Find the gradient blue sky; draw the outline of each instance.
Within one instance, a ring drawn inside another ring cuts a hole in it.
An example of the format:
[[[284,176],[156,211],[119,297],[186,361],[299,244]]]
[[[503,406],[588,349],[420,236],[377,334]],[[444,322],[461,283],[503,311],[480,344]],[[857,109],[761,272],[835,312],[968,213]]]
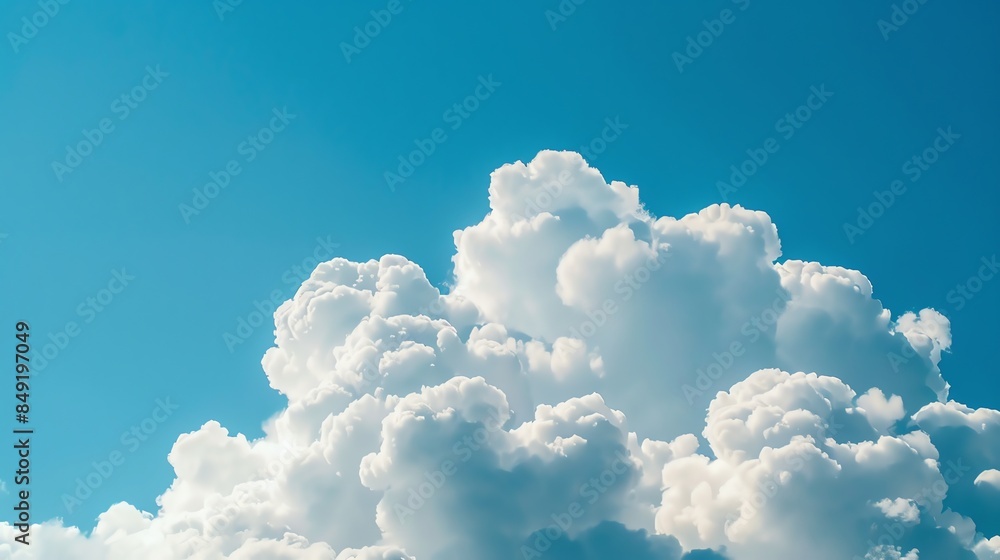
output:
[[[273,339],[266,325],[231,353],[222,337],[276,288],[287,298],[295,290],[282,276],[314,251],[317,236],[337,241],[339,255],[358,261],[398,252],[421,264],[439,286],[449,279],[452,230],[477,222],[487,210],[488,173],[504,163],[532,158],[540,149],[575,149],[599,135],[610,117],[628,126],[592,163],[608,178],[638,185],[652,214],[681,216],[722,200],[716,185],[770,136],[781,148],[729,201],[768,212],[780,230],[785,258],[804,258],[859,269],[873,281],[876,297],[897,314],[929,305],[951,317],[955,342],[943,365],[957,400],[981,407],[997,387],[983,368],[992,362],[1000,287],[989,285],[961,310],[947,296],[997,250],[996,130],[1000,124],[996,21],[1000,8],[989,2],[968,10],[931,0],[885,40],[876,23],[891,14],[892,1],[773,6],[724,0],[638,7],[588,0],[553,28],[546,16],[556,0],[449,5],[403,0],[401,12],[349,63],[340,47],[387,2],[324,5],[316,2],[273,5],[245,2],[220,19],[210,2],[70,2],[25,44],[0,48],[0,99],[5,125],[0,133],[0,169],[5,211],[0,221],[4,324],[12,334],[15,320],[31,322],[36,347],[73,320],[82,330],[35,379],[33,393],[35,519],[61,517],[88,530],[110,504],[124,499],[148,511],[173,476],[165,457],[177,435],[213,419],[252,438],[261,435],[261,422],[278,411],[284,400],[268,386],[259,361]],[[59,498],[117,448],[122,433],[149,416],[160,397],[180,406],[81,507],[68,515]],[[895,179],[907,179],[902,164],[931,145],[941,126],[962,136],[867,232],[850,243],[842,227]],[[205,210],[185,224],[177,207],[233,158],[242,161],[242,171]],[[405,183],[389,190],[383,174],[438,126],[449,136]],[[51,166],[106,117],[115,128],[79,167],[59,181]],[[704,52],[679,72],[671,56],[726,8],[734,15]],[[775,131],[775,122],[807,101],[811,87],[825,86],[834,95],[788,140]],[[502,85],[455,131],[442,119],[445,110],[475,91],[479,78],[491,76]],[[238,146],[283,107],[296,116],[254,160],[245,163]],[[101,290],[121,266],[136,279],[87,324],[77,306]],[[142,82],[149,65],[170,74],[123,120],[112,104]],[[0,5],[0,31],[16,33],[39,8],[32,0]]]

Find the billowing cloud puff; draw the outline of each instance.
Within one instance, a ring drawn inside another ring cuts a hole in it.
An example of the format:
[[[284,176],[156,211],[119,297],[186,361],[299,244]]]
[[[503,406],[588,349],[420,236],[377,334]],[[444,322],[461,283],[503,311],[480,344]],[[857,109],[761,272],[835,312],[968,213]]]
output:
[[[673,461],[663,471],[664,500],[656,516],[657,532],[676,535],[685,547],[727,546],[734,558],[794,558],[811,547],[810,558],[826,560],[881,553],[879,547],[915,550],[930,558],[971,558],[969,521],[942,508],[949,482],[960,473],[947,472],[938,462],[938,454],[926,433],[916,431],[898,436],[881,435],[860,410],[853,390],[837,378],[801,373],[790,374],[777,370],[760,370],[712,401],[704,433],[715,459],[699,454]],[[838,524],[831,526],[831,520],[839,516]]]
[[[575,153],[545,151],[530,162],[505,165],[490,175],[490,211],[481,222],[454,233],[454,277],[446,294],[431,285],[420,266],[396,254],[361,263],[339,258],[320,264],[274,315],[275,341],[261,361],[268,380],[288,401],[284,410],[264,424],[265,437],[252,441],[207,418],[201,429],[179,436],[168,457],[176,479],[159,497],[155,514],[121,502],[108,508],[89,535],[55,520],[32,526],[32,547],[15,542],[18,528],[0,524],[0,555],[17,560],[252,559],[324,560],[581,559],[693,560],[848,559],[998,559],[1000,549],[1000,412],[952,402],[940,362],[951,344],[950,322],[931,308],[895,316],[881,305],[869,280],[857,270],[782,258],[777,229],[767,214],[722,203],[680,218],[654,217],[641,205],[638,188],[606,179]]]

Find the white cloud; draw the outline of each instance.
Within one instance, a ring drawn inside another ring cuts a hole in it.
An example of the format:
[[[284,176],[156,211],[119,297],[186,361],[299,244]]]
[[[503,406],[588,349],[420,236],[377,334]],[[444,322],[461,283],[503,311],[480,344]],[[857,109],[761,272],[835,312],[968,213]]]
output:
[[[992,487],[993,489],[1000,490],[1000,470],[994,469],[989,469],[981,472],[975,479],[974,484]]]
[[[898,395],[893,395],[887,398],[879,388],[873,388],[858,398],[858,411],[866,417],[871,425],[882,434],[890,434],[893,424],[905,417],[905,410],[902,399]]]
[[[722,203],[678,219],[652,216],[641,206],[638,188],[604,178],[574,153],[542,152],[532,162],[506,165],[490,175],[490,213],[479,223],[455,233],[453,290],[442,295],[416,264],[396,254],[357,264],[340,257],[319,265],[294,295],[275,312],[275,344],[261,361],[271,385],[288,398],[287,408],[264,424],[265,437],[253,442],[213,421],[178,439],[168,457],[176,476],[149,514],[123,502],[109,507],[89,536],[56,520],[32,527],[37,548],[15,544],[16,528],[0,524],[0,553],[16,560],[251,559],[412,560],[541,558],[732,559],[808,558],[996,559],[1000,526],[995,471],[1000,465],[1000,412],[950,402],[940,360],[951,344],[950,323],[930,308],[892,318],[859,271],[782,257],[777,229],[767,214]]]
[[[985,539],[981,541],[976,545],[975,550],[978,560],[1000,560],[1000,536],[995,536],[989,539]]]
[[[897,498],[893,500],[887,498],[875,503],[875,504],[887,518],[897,520],[905,524],[912,524],[918,521],[920,513],[918,504],[914,500],[910,499]]]

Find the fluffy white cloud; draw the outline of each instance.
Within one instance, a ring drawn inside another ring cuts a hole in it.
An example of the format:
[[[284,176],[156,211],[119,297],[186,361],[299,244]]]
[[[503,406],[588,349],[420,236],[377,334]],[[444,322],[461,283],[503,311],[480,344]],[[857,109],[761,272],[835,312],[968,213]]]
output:
[[[873,388],[858,398],[859,412],[865,416],[873,427],[883,434],[890,433],[895,423],[905,417],[905,410],[902,399],[897,394],[887,398],[879,388]]]
[[[0,524],[0,555],[16,559],[134,560],[225,559],[433,560],[514,558],[680,560],[800,558],[997,559],[1000,534],[1000,412],[953,403],[939,364],[951,344],[949,321],[930,308],[895,317],[875,298],[871,282],[857,270],[781,258],[777,229],[767,214],[722,203],[680,218],[654,217],[641,205],[638,188],[604,178],[573,152],[541,152],[533,161],[502,166],[490,176],[490,211],[481,222],[455,233],[453,289],[442,295],[415,263],[395,254],[360,263],[339,258],[320,264],[275,314],[275,343],[261,361],[271,386],[288,398],[287,408],[264,424],[266,436],[253,442],[213,421],[179,437],[168,457],[176,475],[151,514],[121,502],[106,510],[89,536],[56,520],[34,526],[30,548],[14,542],[17,528]]]
[[[948,486],[937,462],[937,453],[925,433],[915,432],[899,437],[881,435],[858,410],[854,392],[839,379],[813,374],[761,370],[712,401],[704,433],[715,459],[700,455],[674,460],[663,470],[664,504],[656,516],[656,531],[675,535],[686,548],[727,546],[734,558],[793,558],[811,549],[810,557],[831,560],[878,553],[874,545],[926,551],[923,542],[933,542],[937,553],[929,557],[961,558],[967,544],[954,536],[949,528],[964,521],[944,515],[942,504]],[[861,439],[866,432],[871,439]]]
[[[987,469],[989,470],[982,471],[976,478],[974,482],[977,486],[981,485],[995,489],[1000,489],[1000,470],[994,469]]]
[[[1000,536],[995,536],[987,540],[985,539],[979,542],[974,549],[977,555],[978,560],[1000,560]]]

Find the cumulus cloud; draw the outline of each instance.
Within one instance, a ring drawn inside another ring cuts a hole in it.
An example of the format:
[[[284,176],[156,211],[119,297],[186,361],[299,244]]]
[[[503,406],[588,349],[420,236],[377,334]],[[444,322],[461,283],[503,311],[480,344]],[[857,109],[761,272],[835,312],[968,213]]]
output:
[[[446,294],[431,284],[419,265],[395,254],[360,263],[338,258],[320,264],[274,315],[275,341],[261,362],[270,385],[288,399],[284,411],[264,424],[265,437],[251,441],[208,418],[199,430],[179,436],[168,457],[176,477],[149,513],[122,502],[104,512],[89,535],[55,520],[32,526],[32,547],[16,544],[17,527],[0,523],[0,554],[14,559],[149,560],[199,559],[378,560],[524,559],[755,560],[782,558],[994,559],[1000,557],[1000,411],[970,408],[951,400],[941,363],[951,344],[950,322],[932,308],[892,315],[862,272],[815,262],[782,259],[778,230],[766,213],[721,203],[679,218],[654,216],[642,205],[638,187],[607,180],[575,153],[544,151],[529,162],[504,165],[489,177],[490,212],[478,223],[454,233],[454,277]]]
[[[1000,489],[1000,470],[994,469],[988,469],[980,473],[975,480],[973,484],[990,487],[994,489]]]

